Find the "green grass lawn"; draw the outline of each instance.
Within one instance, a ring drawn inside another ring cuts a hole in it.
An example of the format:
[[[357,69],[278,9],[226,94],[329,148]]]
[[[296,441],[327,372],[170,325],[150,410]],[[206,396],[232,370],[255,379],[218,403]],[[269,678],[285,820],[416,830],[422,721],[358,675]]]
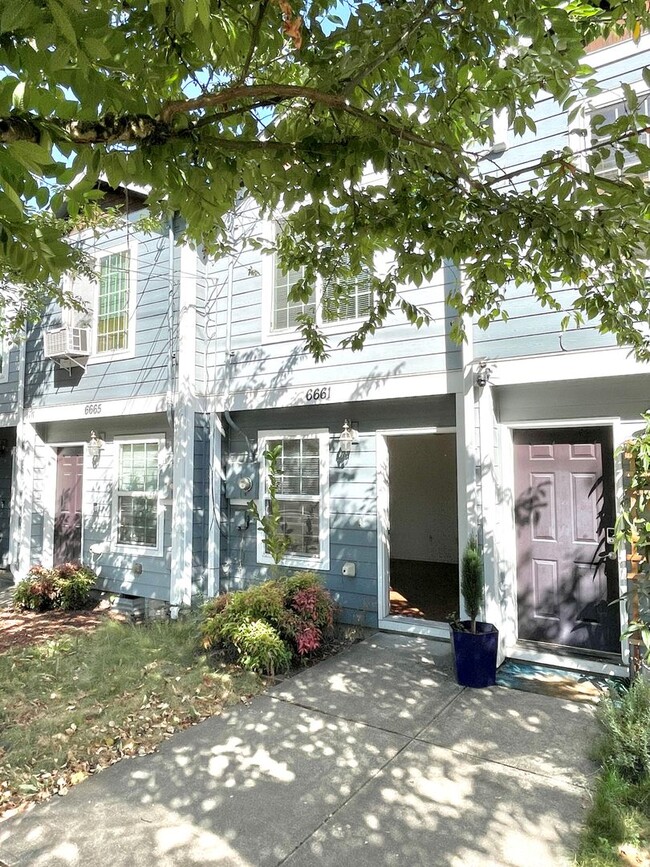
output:
[[[197,624],[193,620],[135,625],[107,621],[91,633],[72,634],[62,639],[0,654],[0,814],[31,800],[43,800],[124,757],[146,754],[176,731],[221,711],[224,706],[246,699],[264,687],[261,679],[252,673],[227,665],[199,650]]]

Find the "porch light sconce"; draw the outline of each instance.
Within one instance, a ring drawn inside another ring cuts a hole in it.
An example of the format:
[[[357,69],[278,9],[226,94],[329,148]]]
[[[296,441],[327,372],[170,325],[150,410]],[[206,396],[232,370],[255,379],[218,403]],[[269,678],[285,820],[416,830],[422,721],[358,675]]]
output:
[[[490,378],[492,373],[492,369],[488,366],[486,362],[481,362],[477,371],[475,380],[478,387],[481,388],[485,387],[486,385],[490,383]]]
[[[343,454],[349,454],[353,445],[359,445],[359,435],[358,430],[352,428],[348,419],[346,419],[343,425],[343,429],[339,437],[339,451]]]
[[[103,440],[98,436],[94,430],[91,432],[88,444],[88,452],[91,458],[93,466],[96,467],[100,457],[104,444]]]

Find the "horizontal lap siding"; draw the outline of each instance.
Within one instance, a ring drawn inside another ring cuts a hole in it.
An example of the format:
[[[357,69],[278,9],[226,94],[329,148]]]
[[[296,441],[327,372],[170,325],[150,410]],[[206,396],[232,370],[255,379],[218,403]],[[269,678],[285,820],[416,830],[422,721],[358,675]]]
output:
[[[572,324],[565,332],[561,327],[561,320],[566,314],[541,307],[535,298],[532,287],[509,287],[502,307],[510,316],[506,322],[500,320],[490,325],[486,331],[474,326],[475,355],[494,359],[616,346],[613,335],[599,333],[597,326],[588,322],[579,329]],[[540,100],[533,113],[537,126],[536,134],[527,130],[525,136],[516,138],[509,130],[507,150],[498,159],[499,169],[506,171],[532,163],[549,150],[558,150],[569,144],[575,144],[575,139],[570,139],[568,118],[550,98]],[[589,56],[588,63],[597,64],[595,76],[605,91],[613,91],[619,88],[622,81],[632,84],[640,82],[642,68],[650,62],[650,37],[644,37],[642,48],[635,49],[630,42],[626,49],[632,51],[632,56],[620,57],[621,46]],[[554,294],[562,305],[563,311],[570,310],[576,292],[560,288]],[[498,176],[491,166],[485,166],[486,173]],[[578,128],[581,120],[575,119],[571,125],[572,130]]]
[[[194,429],[193,509],[192,538],[192,596],[205,597],[207,593],[207,578],[210,478],[210,445],[208,416],[196,414]]]
[[[330,431],[329,447],[330,572],[319,572],[340,607],[340,619],[344,622],[376,626],[378,608],[376,431],[431,427],[453,427],[455,423],[455,406],[453,394],[428,398],[376,402],[372,401],[297,409],[269,409],[262,412],[240,412],[233,414],[233,420],[252,443],[257,444],[259,430],[304,430],[324,427]],[[225,538],[222,559],[222,590],[239,588],[271,576],[271,567],[257,564],[256,530],[253,520],[245,531],[237,529],[246,513],[246,506],[224,502],[223,531]],[[360,445],[353,447],[346,466],[337,466],[338,439],[345,416],[359,422]],[[247,459],[247,444],[241,432],[226,428],[229,442],[225,452],[227,464]],[[340,573],[346,560],[356,563],[356,578],[347,578]]]
[[[169,255],[168,238],[166,234],[146,236],[140,234],[131,236],[133,241],[137,241],[137,275],[135,325],[135,357],[87,364],[85,369],[75,368],[69,373],[59,368],[54,361],[44,358],[42,329],[38,328],[33,331],[27,343],[26,372],[26,405],[31,408],[54,405],[100,402],[104,400],[164,394],[168,386],[169,362],[171,352],[169,318]],[[113,233],[96,246],[97,250],[109,247],[124,240],[126,236]],[[60,321],[60,315],[50,313],[45,327],[55,327]]]
[[[11,347],[7,354],[7,364],[8,368],[6,381],[0,382],[0,414],[13,414],[17,412],[18,406],[19,373],[20,353],[19,347]]]
[[[207,368],[213,373],[209,391],[218,395],[229,395],[233,405],[252,404],[244,396],[253,394],[272,405],[277,388],[305,388],[354,382],[365,383],[368,393],[388,377],[401,378],[408,393],[410,377],[461,369],[461,353],[459,347],[449,337],[453,316],[444,303],[445,294],[456,282],[451,268],[440,272],[432,283],[419,288],[405,287],[401,294],[413,304],[424,306],[432,316],[432,324],[419,330],[405,322],[400,311],[389,317],[385,325],[368,338],[363,351],[356,353],[338,346],[339,342],[352,333],[361,322],[343,322],[323,328],[329,344],[329,358],[318,365],[305,350],[299,332],[270,332],[265,317],[270,317],[272,287],[264,285],[265,268],[261,254],[249,252],[234,261],[231,286],[228,260],[213,263],[209,283],[213,293],[207,304],[210,313],[206,318],[206,333],[208,337]],[[228,291],[232,297],[230,323],[228,327]]]
[[[105,442],[97,467],[86,461],[84,467],[84,494],[83,509],[84,515],[83,560],[94,567],[98,575],[98,586],[105,591],[169,601],[170,577],[171,519],[171,505],[164,506],[163,536],[163,555],[159,557],[143,554],[111,550],[113,546],[112,540],[114,516],[113,511],[113,491],[115,479],[116,442]],[[98,554],[93,554],[90,547],[94,545],[105,546],[108,550]],[[142,574],[134,574],[133,568],[136,563],[142,566]]]
[[[589,419],[608,418],[637,419],[647,410],[650,391],[650,374],[608,378],[604,383],[598,380],[570,381],[555,383],[495,388],[497,418],[501,423],[520,422],[550,419]]]

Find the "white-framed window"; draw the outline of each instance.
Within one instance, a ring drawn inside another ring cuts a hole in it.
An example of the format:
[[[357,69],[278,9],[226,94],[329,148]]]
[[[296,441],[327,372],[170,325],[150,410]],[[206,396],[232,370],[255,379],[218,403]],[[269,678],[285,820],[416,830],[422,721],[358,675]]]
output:
[[[64,315],[64,325],[92,330],[90,363],[132,357],[135,352],[135,320],[137,277],[137,245],[133,242],[119,246],[96,251],[94,257],[98,280],[92,280],[82,275],[70,282],[70,290],[83,304],[85,311],[65,310]]]
[[[282,517],[281,529],[289,537],[290,543],[287,553],[282,561],[282,565],[322,570],[329,570],[329,431],[320,429],[299,431],[266,431],[259,434],[259,454],[279,446],[277,500]],[[272,558],[266,550],[263,531],[258,526],[258,561],[262,563],[273,563]],[[260,512],[268,510],[267,488],[268,484],[267,473],[263,471],[259,506]]]
[[[295,331],[298,325],[298,316],[305,313],[315,318],[318,325],[326,326],[358,319],[365,317],[372,306],[372,274],[368,271],[351,280],[340,281],[340,285],[345,286],[347,290],[347,298],[339,300],[335,298],[333,289],[325,285],[319,285],[306,302],[294,302],[289,300],[289,291],[304,275],[303,269],[286,272],[280,267],[276,253],[265,257],[263,269],[263,282],[265,287],[270,286],[270,302],[266,315],[267,329],[270,334],[281,335],[291,331]],[[277,227],[272,227],[272,232],[277,232]]]
[[[113,544],[118,551],[159,556],[163,554],[163,529],[164,511],[161,501],[162,472],[164,442],[161,437],[144,437],[115,440],[115,473],[113,503]]]
[[[614,123],[629,112],[627,101],[621,89],[598,96],[590,102],[585,109],[586,130],[587,140],[585,144],[591,149],[597,150],[600,142],[610,142],[611,134],[602,134],[602,128]],[[595,166],[595,171],[598,176],[613,179],[621,177],[627,169],[639,163],[637,156],[623,147],[611,146],[607,155]],[[636,112],[645,115],[650,115],[650,95],[644,85],[637,85],[634,89],[639,102]],[[646,146],[650,146],[650,134],[642,131],[637,138],[638,142]]]
[[[0,340],[0,383],[7,383],[9,376],[9,366],[10,344],[6,337],[2,337]]]

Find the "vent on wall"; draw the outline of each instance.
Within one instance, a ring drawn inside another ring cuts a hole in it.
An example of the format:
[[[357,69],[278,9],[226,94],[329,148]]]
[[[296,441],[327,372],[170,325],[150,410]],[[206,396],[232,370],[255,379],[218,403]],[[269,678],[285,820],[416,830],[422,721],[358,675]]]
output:
[[[69,369],[74,365],[84,367],[84,362],[90,353],[90,329],[65,326],[49,330],[44,333],[44,357],[55,360],[60,366]]]

